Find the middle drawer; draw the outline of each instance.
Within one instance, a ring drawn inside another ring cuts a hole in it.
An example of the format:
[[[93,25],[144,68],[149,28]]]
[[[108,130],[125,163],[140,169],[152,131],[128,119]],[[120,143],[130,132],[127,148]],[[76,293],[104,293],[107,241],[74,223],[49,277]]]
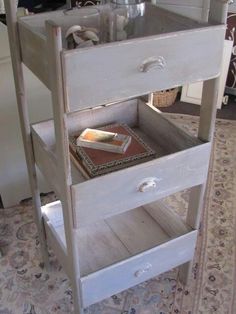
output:
[[[140,137],[150,145],[156,152],[156,158],[150,161],[146,162],[88,180],[72,185],[72,203],[77,226],[83,226],[108,217],[162,198],[186,188],[201,184],[205,181],[208,167],[210,151],[210,143],[203,143],[198,139],[189,135],[172,123],[154,108],[139,100],[135,100],[124,103],[112,105],[78,113],[74,115],[70,125],[70,131],[81,130],[87,127],[96,127],[117,122],[121,122],[126,123],[138,133]]]

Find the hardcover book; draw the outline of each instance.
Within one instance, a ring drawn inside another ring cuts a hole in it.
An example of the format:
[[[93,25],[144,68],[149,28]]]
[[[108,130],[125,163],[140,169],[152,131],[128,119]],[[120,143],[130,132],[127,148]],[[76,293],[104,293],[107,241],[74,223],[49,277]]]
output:
[[[121,134],[127,135],[131,137],[131,142],[129,146],[124,154],[120,154],[94,149],[85,147],[77,146],[76,144],[76,140],[80,134],[74,134],[70,138],[70,149],[73,159],[75,165],[87,178],[94,177],[118,170],[147,161],[152,159],[156,157],[156,152],[146,143],[142,140],[140,136],[131,129],[128,125],[124,124],[114,124],[98,128],[101,130]]]

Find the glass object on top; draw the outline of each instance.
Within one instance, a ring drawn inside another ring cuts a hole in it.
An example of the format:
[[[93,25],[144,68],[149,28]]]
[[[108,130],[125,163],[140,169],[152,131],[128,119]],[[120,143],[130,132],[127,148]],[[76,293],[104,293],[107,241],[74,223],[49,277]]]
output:
[[[110,4],[111,11],[109,17],[109,40],[110,42],[123,40],[140,36],[144,27],[145,5],[144,0],[113,0]]]

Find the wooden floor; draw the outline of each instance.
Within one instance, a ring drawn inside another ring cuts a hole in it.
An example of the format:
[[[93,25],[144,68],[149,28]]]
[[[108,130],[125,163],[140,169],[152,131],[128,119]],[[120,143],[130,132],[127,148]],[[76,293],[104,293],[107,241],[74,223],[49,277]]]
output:
[[[200,106],[194,104],[186,103],[182,102],[178,99],[175,104],[169,107],[165,108],[160,108],[161,111],[165,112],[176,113],[187,114],[197,116],[199,116],[200,112]],[[223,105],[222,108],[217,110],[217,118],[224,119],[236,120],[236,96],[231,96],[231,94],[229,98],[229,102],[227,105]]]

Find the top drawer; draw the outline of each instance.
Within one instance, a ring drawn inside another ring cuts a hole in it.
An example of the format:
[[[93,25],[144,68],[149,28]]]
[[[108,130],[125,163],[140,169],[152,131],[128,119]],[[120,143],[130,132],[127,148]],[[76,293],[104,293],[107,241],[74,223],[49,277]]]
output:
[[[106,45],[88,49],[64,52],[62,56],[65,82],[65,91],[67,111],[74,111],[112,102],[119,101],[145,94],[158,90],[167,89],[176,86],[181,86],[187,83],[208,79],[216,76],[220,73],[221,57],[221,53],[223,38],[223,31],[217,27],[210,29],[203,29],[192,32],[188,31],[181,32],[177,35],[160,35],[134,41],[121,42],[119,45],[115,44]]]
[[[155,91],[183,85],[190,82],[209,79],[219,75],[221,63],[221,59],[225,29],[225,25],[212,25],[205,23],[200,23],[167,11],[150,4],[146,4],[146,9],[141,31],[133,38],[117,42],[101,44],[93,47],[70,50],[64,49],[61,54],[66,111],[69,112],[93,107],[104,104],[128,99]],[[61,26],[63,39],[66,30],[72,25],[77,24],[89,26],[93,26],[95,22],[91,19],[84,17],[90,9],[79,9],[77,16],[66,15],[62,12],[42,14],[40,16],[28,17],[19,20],[19,31],[21,39],[22,60],[50,89],[46,44],[45,21],[51,19],[58,25]],[[107,16],[108,8],[99,5],[97,9],[101,12],[101,16]]]

